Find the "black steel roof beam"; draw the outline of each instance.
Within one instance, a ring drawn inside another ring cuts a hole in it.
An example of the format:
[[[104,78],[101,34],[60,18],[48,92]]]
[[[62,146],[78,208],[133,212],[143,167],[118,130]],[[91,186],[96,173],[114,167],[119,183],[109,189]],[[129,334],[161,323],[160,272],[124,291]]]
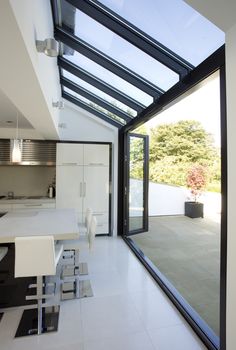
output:
[[[61,76],[60,80],[61,84],[66,87],[98,105],[119,117],[128,122],[132,119],[130,115],[126,113],[117,107],[97,96],[86,89],[74,83],[68,79]]]
[[[96,63],[107,69],[118,76],[135,86],[149,95],[155,98],[159,97],[164,91],[150,82],[138,75],[121,64],[90,45],[84,41],[56,26],[55,31],[55,39],[60,41],[72,48]]]
[[[146,108],[146,106],[133,99],[127,95],[103,81],[98,78],[94,76],[90,73],[83,69],[70,62],[64,58],[60,57],[58,57],[58,65],[62,68],[81,79],[90,84],[119,101],[138,112],[142,112],[141,111]]]
[[[84,102],[69,94],[63,91],[62,93],[62,97],[81,108],[96,116],[106,122],[120,129],[123,125],[117,121],[114,121],[116,120],[110,118],[103,113],[88,105]]]
[[[223,45],[207,58],[199,65],[186,76],[185,78],[170,89],[157,100],[155,101],[144,110],[135,118],[121,128],[121,132],[126,132],[134,129],[138,127],[149,120],[155,115],[160,112],[163,108],[193,87],[213,73],[225,64],[225,45]]]
[[[67,0],[69,3],[95,20],[117,34],[121,37],[140,49],[160,62],[169,68],[177,73],[181,78],[185,76],[188,72],[194,68],[194,66],[147,34],[142,31],[126,20],[105,6],[97,1],[91,0]]]

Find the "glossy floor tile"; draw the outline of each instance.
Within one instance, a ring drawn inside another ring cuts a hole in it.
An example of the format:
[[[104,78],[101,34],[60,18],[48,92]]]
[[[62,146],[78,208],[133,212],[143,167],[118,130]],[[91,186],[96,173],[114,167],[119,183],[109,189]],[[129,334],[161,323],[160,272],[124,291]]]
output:
[[[201,350],[205,348],[186,323],[178,312],[127,246],[121,238],[99,237],[95,239],[95,245],[93,251],[89,252],[87,245],[82,239],[80,257],[81,262],[88,262],[89,275],[81,277],[81,279],[90,279],[94,295],[93,297],[61,302],[61,307],[58,332],[39,336],[33,336],[14,340],[14,335],[18,325],[23,309],[15,308],[6,310],[0,324],[0,350],[7,350],[96,350],[142,350],[168,350],[172,349]],[[54,301],[59,300],[58,296]]]

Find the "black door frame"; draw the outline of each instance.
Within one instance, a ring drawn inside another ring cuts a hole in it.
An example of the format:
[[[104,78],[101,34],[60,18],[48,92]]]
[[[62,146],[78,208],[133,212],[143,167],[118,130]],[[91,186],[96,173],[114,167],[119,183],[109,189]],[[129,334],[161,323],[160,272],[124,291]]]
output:
[[[149,139],[148,135],[144,135],[133,133],[128,133],[125,139],[126,143],[127,143],[126,148],[127,152],[125,155],[126,162],[125,167],[125,174],[126,172],[125,181],[125,195],[126,201],[125,216],[126,214],[125,222],[126,226],[125,235],[129,236],[147,231],[148,231],[148,202],[149,170]],[[139,138],[144,140],[144,153],[143,176],[143,206],[144,210],[143,215],[143,227],[139,229],[130,231],[129,220],[129,199],[130,185],[129,187],[130,179],[130,138],[133,137]]]
[[[227,251],[227,151],[226,96],[225,65],[225,47],[224,45],[210,56],[190,73],[182,80],[164,94],[157,100],[119,131],[119,177],[118,184],[119,188],[118,207],[118,232],[123,238],[160,286],[165,292],[193,329],[197,333],[208,349],[215,349],[226,350],[226,273]],[[151,262],[144,255],[131,239],[123,234],[126,232],[125,218],[127,214],[126,210],[125,185],[126,173],[125,171],[127,159],[123,162],[124,157],[127,153],[127,138],[128,132],[136,128],[152,118],[153,116],[158,114],[165,106],[174,101],[190,89],[205,79],[216,71],[219,71],[220,77],[220,93],[221,115],[221,179],[222,201],[221,230],[221,240],[220,297],[220,338],[215,338],[206,327],[191,316],[191,310],[183,301],[176,297],[175,291],[168,283]]]

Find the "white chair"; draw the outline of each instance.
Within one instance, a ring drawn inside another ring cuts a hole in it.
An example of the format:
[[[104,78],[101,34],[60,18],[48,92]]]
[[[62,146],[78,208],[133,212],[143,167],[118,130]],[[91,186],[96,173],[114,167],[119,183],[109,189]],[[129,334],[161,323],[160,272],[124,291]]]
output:
[[[79,250],[81,243],[81,237],[80,239],[72,240],[64,240],[63,243],[64,248],[63,257],[63,262],[64,266],[62,274],[63,277],[70,276],[75,276],[79,274],[82,275],[87,275],[88,273],[87,263],[80,263],[79,260]],[[92,215],[92,209],[87,207],[85,217],[85,222],[86,234],[89,235],[90,223],[91,223]]]
[[[63,281],[62,288],[61,299],[64,300],[87,297],[93,296],[91,285],[89,280],[80,280],[73,275],[68,274],[64,273],[64,275],[62,274]],[[89,248],[91,251],[94,243],[94,241],[96,232],[97,222],[96,218],[92,215],[90,216],[91,212],[88,212],[87,222],[88,226],[88,234],[86,238],[89,244]],[[65,267],[64,272],[68,270],[69,271],[68,267]],[[71,241],[71,245],[75,244],[73,243],[75,242]],[[87,266],[86,262],[82,264]],[[80,271],[80,266],[79,269]]]
[[[86,233],[89,234],[89,230],[92,217],[93,212],[91,208],[87,208],[86,211],[85,221],[86,229]]]
[[[95,238],[97,226],[97,221],[96,217],[92,216],[90,225],[89,230],[88,236],[89,246],[90,252],[93,249]]]
[[[16,333],[16,337],[34,334],[39,334],[57,330],[59,311],[56,312],[57,315],[53,315],[50,311],[50,319],[55,319],[55,324],[44,325],[47,323],[46,317],[47,315],[46,309],[42,304],[43,300],[54,295],[54,294],[47,295],[42,293],[45,286],[43,283],[43,277],[57,274],[56,273],[56,267],[61,255],[63,251],[63,246],[60,244],[54,245],[54,240],[53,236],[29,236],[27,237],[15,237],[15,277],[28,277],[35,276],[37,277],[36,290],[36,295],[31,295],[26,297],[27,300],[37,300],[37,326],[34,325],[35,317],[35,309],[25,310]],[[34,318],[34,320],[28,321],[29,315]],[[23,326],[27,323],[29,324],[25,327]],[[43,317],[43,311],[44,313],[44,320]]]

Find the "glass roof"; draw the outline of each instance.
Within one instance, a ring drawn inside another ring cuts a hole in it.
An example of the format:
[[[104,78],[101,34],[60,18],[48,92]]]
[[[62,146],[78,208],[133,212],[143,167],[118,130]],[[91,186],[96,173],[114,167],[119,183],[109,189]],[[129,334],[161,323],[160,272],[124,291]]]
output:
[[[221,30],[182,0],[149,0],[139,1],[137,6],[137,0],[100,0],[100,2],[122,17],[127,20],[146,33],[191,63],[195,66],[199,64],[217,49],[225,43],[225,34]]]
[[[193,69],[217,49],[224,44],[224,33],[214,25],[194,10],[182,0],[115,0],[52,0],[52,5],[54,17],[55,37],[61,44],[61,57],[58,61],[64,98],[76,103],[91,112],[97,110],[95,114],[119,127],[128,123],[183,78]]]
[[[79,100],[84,102],[89,106],[93,107],[94,108],[98,111],[103,113],[107,115],[107,117],[111,118],[111,119],[115,120],[124,125],[125,124],[124,120],[120,118],[116,115],[103,108],[95,103],[82,96],[71,90],[65,87],[64,86],[63,90],[71,95],[75,97]]]
[[[76,11],[75,18],[75,35],[120,63],[144,78],[166,91],[177,82],[179,79],[179,75],[172,71],[156,60],[129,43],[99,23],[80,11]],[[142,63],[145,62],[145,65]]]
[[[134,110],[126,106],[126,105],[110,96],[102,91],[98,89],[92,85],[86,82],[72,74],[63,69],[62,70],[62,76],[72,81],[78,85],[79,86],[84,88],[93,93],[99,97],[110,103],[119,108],[125,112],[127,112],[133,117],[137,115],[137,112]]]
[[[96,76],[102,80],[110,84],[121,91],[125,91],[131,97],[140,102],[146,106],[150,105],[153,101],[153,98],[141,90],[132,85],[123,79],[114,74],[86,57],[77,52],[74,52],[74,55],[63,55],[67,60],[75,64]]]

